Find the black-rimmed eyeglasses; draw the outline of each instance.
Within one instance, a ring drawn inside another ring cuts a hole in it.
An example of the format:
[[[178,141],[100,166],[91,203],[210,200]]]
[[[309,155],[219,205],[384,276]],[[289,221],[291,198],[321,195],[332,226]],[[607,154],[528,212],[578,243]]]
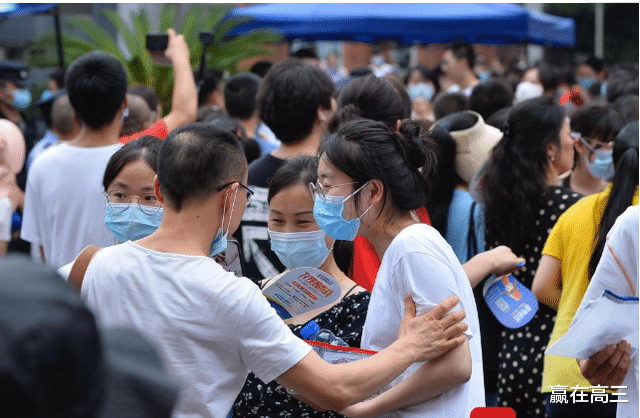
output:
[[[246,196],[247,202],[248,204],[251,199],[251,198],[254,194],[254,191],[249,188],[245,185],[239,181],[235,180],[237,181],[232,181],[224,184],[218,187],[216,190],[221,191],[225,188],[235,183],[238,183],[240,187],[244,188],[246,192]]]

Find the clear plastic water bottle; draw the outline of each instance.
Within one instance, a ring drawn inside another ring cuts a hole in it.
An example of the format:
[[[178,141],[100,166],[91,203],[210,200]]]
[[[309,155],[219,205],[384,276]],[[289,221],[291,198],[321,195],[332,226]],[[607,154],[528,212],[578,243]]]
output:
[[[333,345],[340,346],[347,346],[349,345],[330,331],[326,329],[322,328],[314,321],[310,321],[300,330],[300,334],[303,339],[321,342]]]

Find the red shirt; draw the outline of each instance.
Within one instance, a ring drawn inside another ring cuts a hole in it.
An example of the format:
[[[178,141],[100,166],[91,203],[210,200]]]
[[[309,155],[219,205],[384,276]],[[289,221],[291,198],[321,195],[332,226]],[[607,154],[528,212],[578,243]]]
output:
[[[367,239],[361,236],[356,236],[354,243],[354,254],[351,269],[351,276],[352,280],[365,289],[372,291],[381,261],[372,243]],[[430,225],[430,218],[424,206],[416,211],[421,222]]]
[[[169,132],[166,123],[162,118],[153,125],[143,131],[132,134],[127,136],[123,136],[119,138],[120,143],[126,144],[126,143],[137,139],[143,136],[148,135],[153,136],[160,139],[165,139]]]

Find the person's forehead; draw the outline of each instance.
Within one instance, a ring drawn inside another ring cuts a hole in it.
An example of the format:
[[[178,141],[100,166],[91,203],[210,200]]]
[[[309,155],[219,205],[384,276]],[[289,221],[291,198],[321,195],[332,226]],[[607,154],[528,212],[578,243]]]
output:
[[[339,169],[335,167],[327,157],[325,153],[320,157],[317,171],[319,179],[325,178],[340,179],[351,179],[348,175]]]

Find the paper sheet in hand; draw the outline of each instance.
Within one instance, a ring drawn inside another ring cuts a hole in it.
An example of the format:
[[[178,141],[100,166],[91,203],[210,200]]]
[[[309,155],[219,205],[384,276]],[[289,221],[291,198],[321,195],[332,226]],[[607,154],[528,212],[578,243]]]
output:
[[[340,285],[333,277],[316,268],[296,268],[283,275],[268,287],[263,290],[263,294],[275,309],[281,318],[286,319],[299,315],[329,304],[337,300],[341,293]]]
[[[567,332],[551,346],[546,350],[547,354],[586,359],[605,348],[608,344],[617,344],[620,340],[624,339],[631,344],[631,358],[638,349],[639,334],[638,329],[638,297],[620,297],[606,289],[601,296],[583,309],[582,314],[574,319]]]

